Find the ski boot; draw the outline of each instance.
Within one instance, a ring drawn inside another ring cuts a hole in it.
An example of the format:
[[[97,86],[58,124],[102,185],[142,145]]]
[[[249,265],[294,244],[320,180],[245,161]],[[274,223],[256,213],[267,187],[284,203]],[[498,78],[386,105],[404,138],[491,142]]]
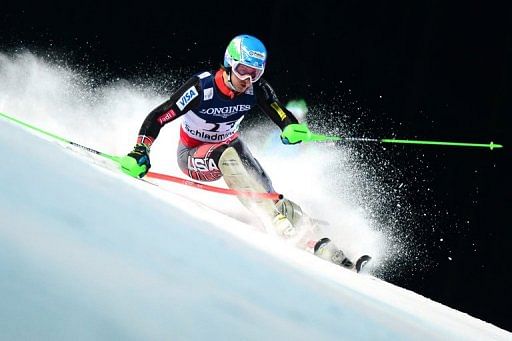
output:
[[[351,260],[347,258],[341,250],[328,238],[322,238],[315,244],[314,249],[314,254],[319,257],[323,259],[328,261],[359,273],[362,269],[372,258],[368,255],[364,255],[358,258],[355,265]]]
[[[292,201],[288,199],[283,198],[283,199],[278,200],[275,204],[277,210],[290,221],[291,224],[295,226],[299,226],[302,221],[305,217],[303,212],[300,206]]]
[[[295,236],[297,233],[297,231],[295,227],[286,216],[278,212],[272,220],[272,224],[274,228],[278,235],[280,235],[286,238],[290,238]]]
[[[311,251],[319,238],[321,233],[319,225],[308,215],[304,213],[300,206],[291,200],[283,198],[275,202],[275,206],[278,212],[287,218],[289,222],[293,225],[296,230],[292,241],[299,248]]]
[[[323,259],[348,269],[353,269],[354,265],[352,261],[350,261],[338,247],[328,238],[323,238],[318,241],[314,247],[314,254],[319,257]]]
[[[284,216],[294,228],[296,230],[293,235],[295,238],[298,246],[304,248],[304,244],[305,244],[312,239],[317,239],[318,237],[315,238],[315,234],[318,229],[318,225],[313,224],[309,216],[304,213],[299,205],[292,201],[288,199],[283,198],[275,202],[275,206],[280,215]]]

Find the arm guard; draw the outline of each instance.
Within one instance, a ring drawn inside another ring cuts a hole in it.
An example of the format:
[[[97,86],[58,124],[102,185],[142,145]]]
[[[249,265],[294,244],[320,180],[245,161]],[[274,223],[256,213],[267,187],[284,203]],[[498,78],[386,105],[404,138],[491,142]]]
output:
[[[298,121],[295,117],[279,100],[273,89],[268,82],[263,79],[259,79],[261,80],[255,84],[255,92],[257,99],[258,105],[263,112],[277,125],[278,125],[282,131],[288,124],[298,123]]]

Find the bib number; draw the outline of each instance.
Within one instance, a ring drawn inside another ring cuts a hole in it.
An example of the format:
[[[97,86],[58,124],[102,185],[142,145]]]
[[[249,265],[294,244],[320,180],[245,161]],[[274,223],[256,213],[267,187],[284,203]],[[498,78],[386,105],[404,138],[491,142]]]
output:
[[[213,126],[213,127],[209,129],[205,129],[206,131],[213,132],[223,132],[230,131],[237,123],[237,121],[229,121],[231,122],[213,123],[207,123],[209,124]]]

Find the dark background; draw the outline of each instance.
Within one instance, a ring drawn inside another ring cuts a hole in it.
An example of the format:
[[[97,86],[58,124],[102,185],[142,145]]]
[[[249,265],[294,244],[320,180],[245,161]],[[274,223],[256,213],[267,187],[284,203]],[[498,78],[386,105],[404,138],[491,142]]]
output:
[[[1,52],[12,52],[26,49],[63,56],[72,64],[93,67],[107,82],[109,78],[165,77],[167,72],[182,72],[184,79],[192,72],[218,66],[228,41],[236,34],[247,33],[258,36],[267,46],[269,57],[265,78],[271,82],[281,99],[304,98],[310,104],[321,103],[324,111],[315,111],[313,122],[324,121],[356,126],[360,136],[383,138],[390,137],[488,143],[492,141],[506,145],[500,150],[410,146],[361,146],[361,155],[379,155],[371,160],[362,157],[361,161],[375,168],[383,181],[393,181],[393,175],[385,176],[391,170],[400,170],[399,175],[407,184],[404,196],[414,209],[409,213],[410,225],[401,226],[413,241],[416,261],[396,265],[395,275],[387,275],[387,280],[508,330],[512,330],[509,249],[512,236],[507,209],[511,209],[510,182],[510,114],[512,42],[512,12],[506,8],[477,1],[468,1],[458,4],[445,1],[370,2],[358,1],[312,2],[300,5],[291,1],[255,2],[249,4],[184,1],[159,3],[140,2],[71,4],[55,2],[26,5],[6,3],[0,12]]]

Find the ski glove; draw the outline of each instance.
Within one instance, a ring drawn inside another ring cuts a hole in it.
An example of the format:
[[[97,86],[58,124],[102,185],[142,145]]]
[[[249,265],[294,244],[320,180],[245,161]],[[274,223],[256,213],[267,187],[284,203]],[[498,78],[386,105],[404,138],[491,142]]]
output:
[[[131,152],[127,154],[127,156],[121,158],[120,162],[121,168],[124,172],[132,176],[141,178],[145,176],[151,167],[149,155],[149,147],[143,144],[137,144]]]
[[[296,144],[305,141],[309,141],[311,137],[311,132],[305,123],[300,124],[291,124],[287,125],[283,131],[280,136],[283,144]]]

